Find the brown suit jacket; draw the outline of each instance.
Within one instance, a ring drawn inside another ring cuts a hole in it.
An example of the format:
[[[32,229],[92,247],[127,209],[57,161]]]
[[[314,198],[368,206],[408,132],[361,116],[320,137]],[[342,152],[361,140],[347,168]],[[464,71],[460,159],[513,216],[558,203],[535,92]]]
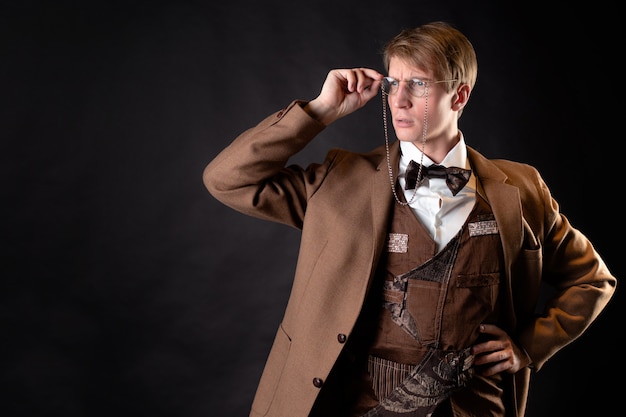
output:
[[[305,114],[297,100],[286,108],[270,116],[238,137],[206,167],[203,178],[208,191],[222,203],[248,215],[289,225],[301,230],[301,245],[291,294],[256,393],[250,416],[306,417],[353,329],[385,244],[392,194],[384,146],[367,153],[356,153],[338,149],[331,150],[323,163],[305,167],[287,166],[288,159],[306,146],[325,127]],[[503,242],[506,267],[502,301],[503,326],[532,359],[534,369],[538,370],[552,355],[582,334],[605,306],[615,290],[616,281],[590,242],[559,213],[558,206],[536,169],[527,165],[504,160],[489,160],[468,146],[470,163],[494,212]],[[513,376],[507,374],[507,416],[524,416],[531,368],[525,368]],[[540,297],[542,280],[557,288],[558,292],[538,317],[535,313]],[[397,142],[390,145],[391,167],[398,167],[399,147]]]

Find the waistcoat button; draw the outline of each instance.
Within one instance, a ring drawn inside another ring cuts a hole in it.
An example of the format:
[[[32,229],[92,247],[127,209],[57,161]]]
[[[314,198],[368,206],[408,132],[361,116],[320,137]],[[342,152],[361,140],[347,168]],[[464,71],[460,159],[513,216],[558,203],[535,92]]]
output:
[[[313,379],[313,385],[318,388],[321,388],[323,384],[323,380],[321,378],[317,378],[317,377]]]
[[[348,337],[344,334],[338,334],[337,337],[338,342],[342,344],[346,342],[347,338]]]

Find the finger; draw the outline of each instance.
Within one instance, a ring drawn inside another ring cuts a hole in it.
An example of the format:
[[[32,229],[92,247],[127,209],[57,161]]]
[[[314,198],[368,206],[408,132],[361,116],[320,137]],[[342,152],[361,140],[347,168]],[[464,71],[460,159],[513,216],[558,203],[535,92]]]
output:
[[[355,74],[357,78],[357,92],[361,93],[371,85],[371,81],[372,81],[363,70],[364,69],[358,68],[360,69],[355,69]]]
[[[346,81],[346,91],[349,93],[356,91],[358,78],[354,70],[350,69],[347,69],[343,74],[344,77]]]
[[[364,68],[364,71],[372,78],[378,80],[382,80],[380,79],[384,78],[384,75],[376,70],[369,68]]]
[[[369,78],[376,81],[381,81],[384,76],[384,75],[373,69],[369,68],[360,68],[364,75]]]
[[[350,70],[347,74],[346,78],[347,80],[347,92],[350,93],[356,92],[361,93],[363,90],[363,75],[356,70]]]
[[[498,326],[491,324],[482,324],[479,326],[479,330],[481,333],[494,335],[497,336],[505,336],[506,332],[498,327]]]
[[[380,89],[381,84],[381,80],[374,79],[367,77],[363,82],[363,87],[360,93],[368,100],[372,98],[377,95]]]
[[[383,77],[383,75],[372,69],[366,68],[359,68],[354,70],[357,77],[357,92],[361,93],[366,90],[372,89],[377,90]]]
[[[498,351],[493,351],[489,353],[483,354],[475,355],[474,362],[475,365],[482,365],[492,363],[498,363],[504,361],[510,361],[511,357],[511,353],[506,350],[496,350]]]
[[[506,372],[510,370],[512,368],[511,367],[508,363],[504,362],[500,362],[492,366],[487,367],[481,370],[480,369],[480,374],[484,376],[491,376],[502,372]]]
[[[506,343],[506,339],[494,339],[492,340],[488,340],[484,342],[476,344],[477,345],[472,346],[472,353],[476,355],[487,352],[492,352],[502,350],[507,348],[508,344]]]
[[[514,368],[515,364],[511,357],[503,353],[488,355],[489,357],[484,357],[474,361],[474,365],[482,375],[490,376],[500,372],[505,372],[514,373],[518,368]],[[495,359],[503,358],[500,360],[495,360]]]

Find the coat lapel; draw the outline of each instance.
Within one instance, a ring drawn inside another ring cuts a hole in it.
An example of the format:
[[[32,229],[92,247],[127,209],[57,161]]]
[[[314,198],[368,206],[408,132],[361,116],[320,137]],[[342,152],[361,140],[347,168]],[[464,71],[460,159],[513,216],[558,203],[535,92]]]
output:
[[[472,168],[479,179],[483,192],[483,196],[489,203],[493,211],[500,232],[507,269],[511,266],[512,260],[517,258],[521,247],[523,236],[523,224],[521,202],[518,188],[506,183],[507,176],[490,161],[473,149],[468,146],[468,155]]]
[[[381,254],[385,247],[388,230],[388,223],[392,208],[395,203],[392,190],[392,185],[390,177],[385,148],[383,146],[380,160],[376,168],[376,172],[371,183],[371,203],[373,227],[374,234],[375,260],[374,265],[377,265]],[[399,160],[399,142],[396,141],[389,146],[390,162],[394,184],[397,177],[398,164]]]

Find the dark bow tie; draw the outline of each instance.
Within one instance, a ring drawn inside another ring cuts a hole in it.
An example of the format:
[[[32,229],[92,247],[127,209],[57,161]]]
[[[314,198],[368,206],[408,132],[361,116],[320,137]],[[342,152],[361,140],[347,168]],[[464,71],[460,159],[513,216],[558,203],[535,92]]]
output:
[[[406,189],[413,189],[421,184],[424,178],[438,178],[445,179],[448,187],[454,196],[463,188],[470,178],[471,170],[455,167],[445,167],[440,165],[422,166],[421,177],[418,181],[418,176],[420,169],[420,164],[412,160],[411,160],[407,168],[406,175]]]

